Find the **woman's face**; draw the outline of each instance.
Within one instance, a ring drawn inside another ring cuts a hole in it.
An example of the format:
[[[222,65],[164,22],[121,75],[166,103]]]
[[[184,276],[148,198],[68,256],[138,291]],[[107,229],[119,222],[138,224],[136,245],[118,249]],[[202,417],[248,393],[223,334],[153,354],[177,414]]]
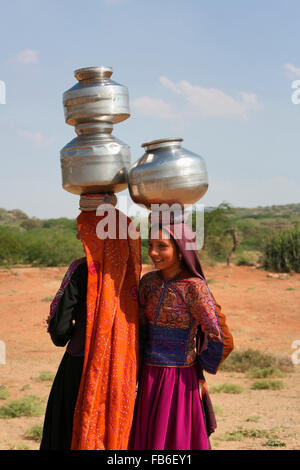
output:
[[[163,270],[168,270],[173,268],[178,269],[178,264],[180,264],[179,257],[174,243],[172,239],[164,237],[163,239],[162,231],[159,230],[149,236],[148,245],[149,245],[148,250],[149,255],[154,264],[156,269]]]

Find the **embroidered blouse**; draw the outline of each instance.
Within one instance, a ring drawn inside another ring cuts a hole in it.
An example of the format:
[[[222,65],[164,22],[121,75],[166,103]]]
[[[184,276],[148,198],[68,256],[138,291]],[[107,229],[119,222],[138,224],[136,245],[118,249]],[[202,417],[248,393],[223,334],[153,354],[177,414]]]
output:
[[[151,271],[143,276],[140,282],[139,291],[140,315],[140,348],[146,364],[170,367],[180,367],[189,366],[195,363],[197,355],[196,344],[197,329],[199,324],[207,340],[222,343],[222,336],[213,299],[205,281],[196,277],[168,280],[164,280],[158,271]]]

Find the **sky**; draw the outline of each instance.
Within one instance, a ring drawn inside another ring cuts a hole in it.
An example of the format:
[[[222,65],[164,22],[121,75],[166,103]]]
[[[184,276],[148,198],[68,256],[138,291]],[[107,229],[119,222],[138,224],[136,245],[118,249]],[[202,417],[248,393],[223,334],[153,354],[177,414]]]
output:
[[[113,135],[130,146],[132,164],[144,154],[141,143],[167,137],[183,137],[182,146],[204,158],[208,173],[209,189],[200,202],[206,206],[216,206],[225,201],[236,207],[257,207],[300,202],[300,142],[300,30],[299,26],[300,4],[298,0],[281,1],[277,0],[150,0],[13,0],[9,2],[0,0],[0,151],[1,159],[0,182],[0,206],[8,210],[20,209],[29,215],[43,219],[62,217],[75,218],[79,213],[79,197],[62,189],[60,150],[76,136],[73,127],[65,123],[62,102],[62,93],[75,85],[74,70],[86,66],[107,65],[113,68],[112,80],[128,86],[131,118],[114,126]],[[126,189],[117,196],[127,196],[128,207],[133,204]]]

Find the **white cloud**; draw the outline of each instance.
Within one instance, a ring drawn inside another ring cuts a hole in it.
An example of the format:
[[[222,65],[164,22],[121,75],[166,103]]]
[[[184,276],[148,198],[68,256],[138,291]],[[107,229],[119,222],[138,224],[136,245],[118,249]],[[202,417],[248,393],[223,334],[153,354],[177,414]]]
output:
[[[160,82],[161,84],[175,93],[183,96],[187,102],[191,110],[201,117],[235,117],[245,119],[247,119],[250,111],[262,109],[262,105],[259,103],[255,94],[242,91],[238,92],[240,99],[237,99],[223,92],[222,90],[214,88],[205,88],[197,85],[193,85],[189,82],[185,80],[181,81],[176,84],[164,76],[160,76]]]
[[[33,132],[25,129],[22,129],[18,130],[18,135],[24,138],[28,141],[32,143],[35,148],[39,149],[46,148],[54,143],[55,139],[51,138],[47,138],[40,132]]]
[[[172,91],[179,94],[182,94],[182,92],[180,88],[166,77],[161,75],[159,79],[161,84],[168,88]]]
[[[161,99],[152,98],[147,96],[143,96],[136,99],[132,102],[132,106],[135,111],[140,114],[146,116],[158,118],[163,119],[175,119],[179,117],[178,113],[174,112],[169,104]]]
[[[258,101],[256,96],[254,93],[250,93],[244,92],[238,92],[238,93],[242,98],[243,102],[250,107],[251,107],[254,109],[261,109],[262,107],[262,106]]]
[[[300,76],[300,68],[298,68],[292,64],[288,63],[285,63],[283,67],[285,68],[287,77],[291,79],[299,78]]]
[[[17,54],[14,60],[18,63],[25,65],[29,64],[36,63],[39,61],[39,51],[34,50],[30,49],[24,49]]]

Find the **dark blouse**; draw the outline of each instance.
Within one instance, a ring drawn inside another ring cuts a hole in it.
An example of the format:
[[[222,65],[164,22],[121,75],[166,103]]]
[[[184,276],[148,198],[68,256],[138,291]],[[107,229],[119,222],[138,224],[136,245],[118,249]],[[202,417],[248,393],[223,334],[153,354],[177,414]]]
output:
[[[86,321],[86,299],[88,272],[86,261],[77,266],[71,277],[57,306],[54,314],[49,323],[49,332],[53,343],[57,346],[65,346],[68,342],[67,351],[72,356],[84,356]]]

